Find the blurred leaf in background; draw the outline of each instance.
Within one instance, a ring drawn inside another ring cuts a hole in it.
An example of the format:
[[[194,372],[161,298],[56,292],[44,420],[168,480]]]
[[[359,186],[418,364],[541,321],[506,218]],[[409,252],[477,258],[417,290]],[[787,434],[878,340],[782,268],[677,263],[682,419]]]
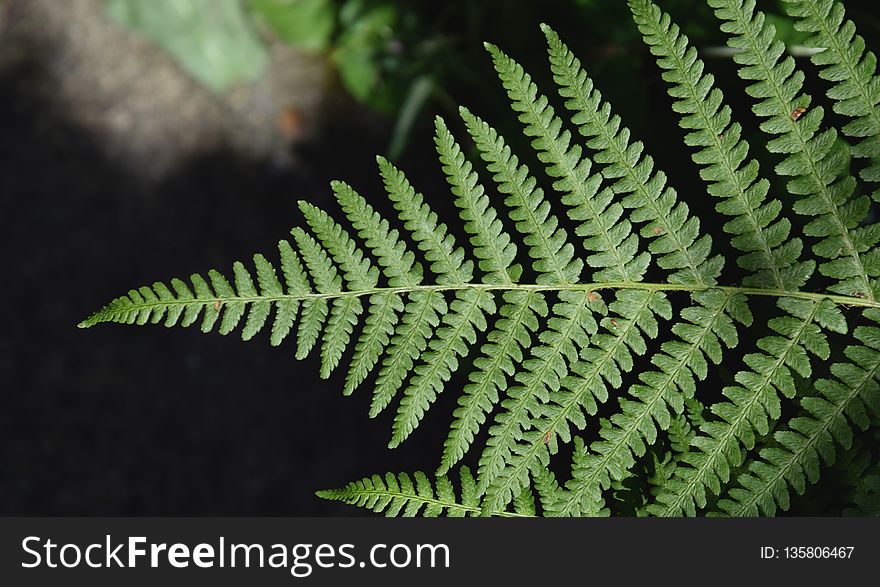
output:
[[[247,6],[280,40],[293,46],[312,51],[324,50],[329,46],[335,27],[337,7],[333,0],[250,0]]]
[[[311,51],[326,50],[339,75],[344,88],[357,100],[381,112],[394,115],[396,119],[388,154],[394,160],[403,152],[412,127],[431,95],[434,87],[429,64],[411,54],[403,54],[404,45],[399,35],[403,29],[429,37],[429,23],[412,15],[413,6],[385,0],[250,0],[247,5],[259,20],[280,40],[298,48]],[[409,15],[407,27],[401,23],[402,15]]]
[[[152,40],[172,54],[193,77],[214,90],[221,91],[239,81],[256,79],[262,73],[267,61],[267,49],[260,39],[240,1],[234,0],[108,0],[107,9],[112,18]]]
[[[371,103],[382,110],[386,110],[388,106],[375,96],[382,66],[382,58],[387,56],[394,43],[395,26],[397,18],[397,8],[391,3],[378,3],[359,0],[350,0],[342,5],[339,11],[339,18],[341,31],[332,55],[346,88],[359,100]]]

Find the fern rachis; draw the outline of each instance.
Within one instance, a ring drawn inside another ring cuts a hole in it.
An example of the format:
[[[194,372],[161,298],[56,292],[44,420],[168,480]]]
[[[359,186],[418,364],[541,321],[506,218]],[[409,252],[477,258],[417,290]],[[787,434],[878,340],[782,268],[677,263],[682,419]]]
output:
[[[370,417],[396,404],[390,447],[406,441],[442,393],[460,393],[435,479],[422,473],[373,476],[320,495],[396,515],[603,515],[618,509],[622,484],[652,469],[651,491],[626,507],[641,514],[771,514],[819,478],[821,463],[833,467],[838,449],[853,445],[853,428],[869,429],[880,414],[880,266],[880,226],[865,223],[871,201],[858,193],[855,175],[838,176],[837,131],[823,127],[822,109],[801,88],[804,77],[751,0],[708,0],[729,36],[771,152],[785,157],[775,170],[790,192],[774,194],[720,89],[678,27],[650,0],[629,0],[636,24],[664,74],[692,156],[724,222],[744,278],[741,284],[719,284],[726,259],[713,251],[713,235],[695,215],[597,89],[580,62],[549,27],[544,28],[554,82],[570,118],[562,117],[519,64],[492,44],[486,47],[551,188],[547,192],[498,131],[463,107],[460,117],[483,163],[470,161],[443,119],[435,120],[435,146],[467,238],[461,245],[401,170],[379,157],[379,171],[397,218],[385,218],[348,184],[331,184],[342,214],[300,202],[305,225],[279,244],[280,272],[264,255],[254,255],[254,271],[236,261],[231,280],[216,271],[132,290],[82,322],[84,328],[101,322],[191,324],[226,335],[241,327],[243,340],[254,339],[271,322],[270,344],[296,339],[296,358],[319,352],[321,377],[328,378],[347,363],[342,392],[350,395],[376,372]],[[880,89],[874,58],[834,0],[785,0],[814,45],[827,49],[813,58],[833,85],[828,95],[838,112],[852,119],[840,135],[857,139],[853,154],[870,161],[859,179],[877,182]],[[734,347],[745,351],[718,399],[702,383]],[[484,429],[489,433],[475,477],[462,465],[457,488],[448,477]],[[574,443],[571,478],[560,482],[549,468],[565,443]],[[792,237],[792,211],[809,219],[803,237]],[[768,300],[776,303],[767,320],[753,321],[752,310]],[[462,365],[471,365],[463,390],[449,385]],[[872,504],[863,486],[857,504]],[[840,339],[848,344],[842,354],[831,351]],[[785,403],[800,409],[790,418]]]

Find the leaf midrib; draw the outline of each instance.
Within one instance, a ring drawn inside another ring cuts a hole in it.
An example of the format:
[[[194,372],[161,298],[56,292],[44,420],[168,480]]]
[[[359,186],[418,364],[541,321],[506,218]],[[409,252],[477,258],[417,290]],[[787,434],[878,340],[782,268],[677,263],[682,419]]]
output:
[[[381,287],[362,290],[345,290],[337,292],[310,292],[303,294],[286,294],[247,296],[215,296],[208,298],[175,299],[134,302],[121,307],[106,306],[79,324],[83,329],[107,320],[112,316],[133,311],[176,306],[207,305],[240,302],[244,303],[294,301],[370,296],[374,294],[393,293],[404,295],[422,291],[427,292],[462,291],[467,289],[489,291],[537,291],[544,292],[613,290],[674,291],[694,293],[703,291],[716,290],[733,295],[802,299],[814,301],[826,300],[837,305],[880,309],[880,301],[864,298],[809,291],[789,291],[778,289],[736,286],[718,286],[671,283],[641,282],[594,282],[573,284],[492,284],[476,283],[420,285],[409,287]]]

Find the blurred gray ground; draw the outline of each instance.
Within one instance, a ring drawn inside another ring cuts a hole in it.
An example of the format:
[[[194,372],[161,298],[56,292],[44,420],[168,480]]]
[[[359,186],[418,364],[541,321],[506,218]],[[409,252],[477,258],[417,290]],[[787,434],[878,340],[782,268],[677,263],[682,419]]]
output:
[[[105,14],[104,0],[1,0],[0,75],[27,60],[38,59],[45,74],[39,79],[46,87],[32,90],[54,95],[55,108],[98,138],[112,159],[145,177],[157,179],[168,173],[177,163],[199,153],[226,148],[254,158],[267,158],[281,165],[291,164],[290,143],[308,140],[320,123],[322,102],[328,86],[328,69],[323,59],[274,43],[268,69],[255,83],[240,84],[219,96],[198,83],[177,65],[172,57],[137,34],[118,25]]]

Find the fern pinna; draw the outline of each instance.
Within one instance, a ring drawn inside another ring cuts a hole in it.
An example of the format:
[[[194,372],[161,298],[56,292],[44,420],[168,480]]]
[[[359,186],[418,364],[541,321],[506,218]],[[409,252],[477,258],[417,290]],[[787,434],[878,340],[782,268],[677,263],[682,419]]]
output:
[[[305,224],[279,243],[279,266],[255,254],[252,269],[235,262],[230,278],[214,270],[129,291],[81,323],[84,328],[103,322],[201,325],[201,331],[240,332],[246,341],[268,327],[273,346],[295,337],[297,359],[319,352],[322,378],[344,368],[343,394],[374,380],[370,416],[395,409],[390,446],[400,445],[418,426],[441,392],[459,394],[434,479],[422,473],[376,475],[318,495],[394,515],[773,515],[827,472],[850,482],[849,512],[877,513],[876,425],[880,409],[880,225],[870,222],[880,163],[880,87],[875,58],[835,0],[786,0],[786,8],[817,51],[813,56],[834,113],[850,119],[839,133],[803,87],[805,77],[753,0],[707,0],[726,34],[776,168],[763,171],[737,117],[684,33],[650,0],[629,0],[635,22],[662,73],[693,159],[724,223],[722,232],[707,231],[701,222],[599,92],[581,64],[551,28],[544,26],[551,68],[564,116],[517,62],[494,45],[486,45],[501,83],[543,170],[529,168],[494,128],[464,107],[459,112],[480,161],[470,161],[443,119],[436,118],[435,146],[469,242],[459,242],[401,170],[379,157],[379,174],[398,218],[385,218],[347,183],[332,183],[340,214],[299,202]],[[731,373],[720,396],[707,386],[708,377],[726,356]],[[482,430],[487,437],[473,472],[463,462]],[[572,445],[568,479],[556,478],[564,444]],[[725,264],[733,262],[743,277],[739,284],[721,284]],[[462,390],[449,385],[462,365],[470,365]],[[729,241],[735,257],[727,260],[712,239]],[[849,173],[847,148],[858,171]]]

